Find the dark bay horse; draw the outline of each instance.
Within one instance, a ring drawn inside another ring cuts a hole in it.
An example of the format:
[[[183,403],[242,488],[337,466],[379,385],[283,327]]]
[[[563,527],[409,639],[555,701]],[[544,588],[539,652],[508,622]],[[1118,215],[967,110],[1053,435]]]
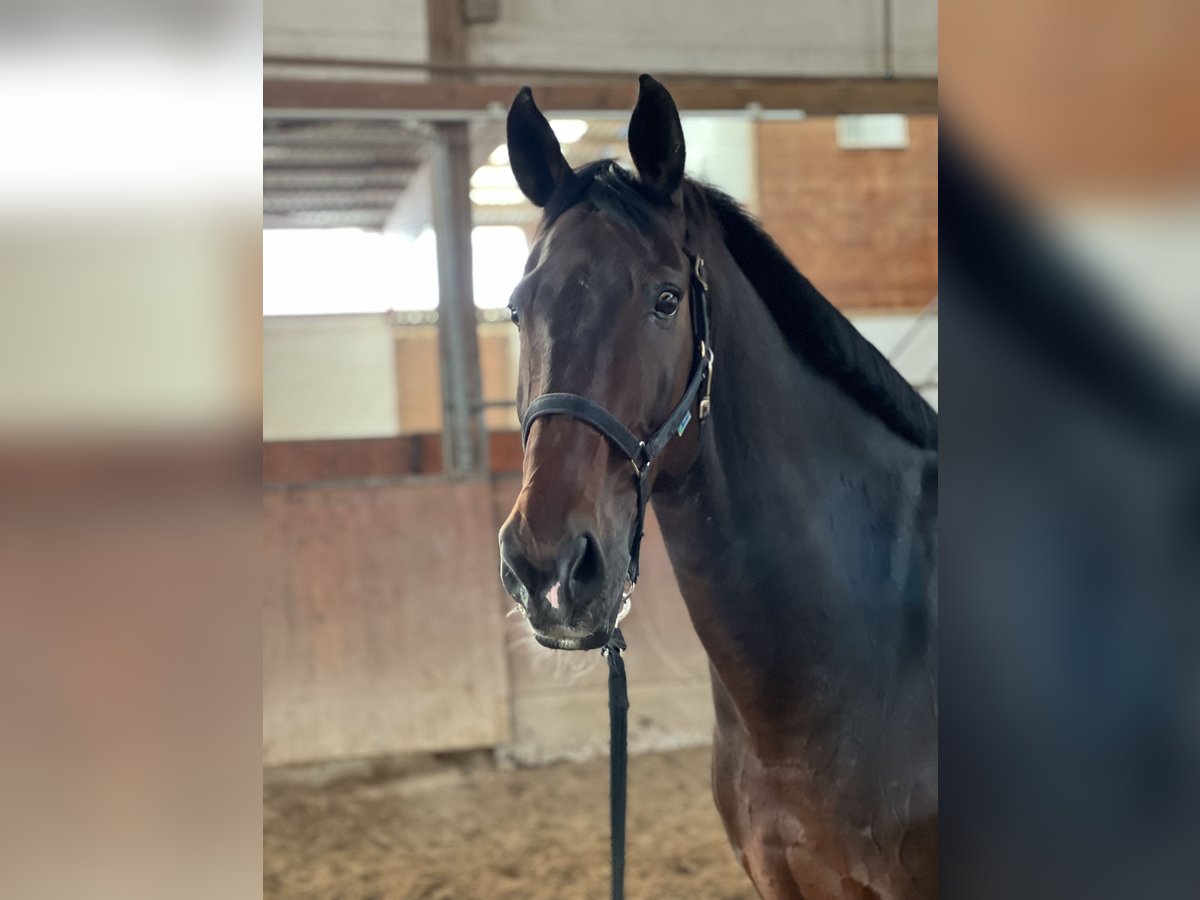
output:
[[[519,94],[508,115],[509,156],[519,186],[545,216],[511,307],[520,331],[519,412],[550,391],[585,398],[634,436],[649,436],[670,419],[672,437],[645,467],[645,480],[690,617],[709,657],[716,717],[713,780],[716,803],[738,858],[764,898],[929,898],[937,896],[937,421],[931,409],[728,196],[684,177],[684,140],[676,106],[662,85],[644,75],[628,134],[636,176],[607,160],[572,170],[527,88]],[[589,414],[541,414],[528,425],[522,489],[501,534],[502,580],[543,644],[570,649],[598,646],[613,628],[624,599],[638,524],[639,463]],[[712,412],[671,419],[696,370],[700,332],[716,358],[707,379]],[[698,333],[700,291],[712,321]]]

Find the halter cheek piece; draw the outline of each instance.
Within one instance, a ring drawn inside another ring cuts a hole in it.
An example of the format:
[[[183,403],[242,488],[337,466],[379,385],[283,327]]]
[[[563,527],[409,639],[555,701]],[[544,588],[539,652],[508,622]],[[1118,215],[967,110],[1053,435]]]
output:
[[[630,584],[636,584],[639,572],[639,555],[650,488],[649,470],[652,462],[672,439],[683,434],[691,419],[691,409],[700,395],[698,415],[701,422],[709,415],[714,357],[709,341],[708,285],[703,257],[687,254],[691,262],[691,317],[694,342],[693,360],[687,388],[667,419],[646,439],[640,439],[603,407],[588,398],[570,393],[545,393],[529,403],[522,424],[522,442],[524,448],[534,421],[545,415],[567,415],[587,423],[609,439],[630,461],[634,469],[637,494],[636,522],[631,544],[628,577]]]

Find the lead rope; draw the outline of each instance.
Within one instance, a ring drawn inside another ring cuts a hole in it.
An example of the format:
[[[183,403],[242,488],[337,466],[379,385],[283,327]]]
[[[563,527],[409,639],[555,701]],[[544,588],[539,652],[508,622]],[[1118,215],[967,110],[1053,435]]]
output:
[[[627,648],[620,628],[614,628],[612,636],[602,651],[608,662],[609,668],[608,688],[610,724],[610,823],[611,845],[611,900],[623,900],[624,891],[627,759],[627,718],[629,706],[625,668],[620,653]]]

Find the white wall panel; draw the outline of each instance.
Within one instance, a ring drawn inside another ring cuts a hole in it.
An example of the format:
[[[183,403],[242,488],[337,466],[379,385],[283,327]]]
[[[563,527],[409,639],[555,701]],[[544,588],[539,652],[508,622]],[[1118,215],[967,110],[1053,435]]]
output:
[[[393,335],[387,314],[342,316],[268,317],[263,320],[263,437],[264,441],[375,437],[396,435],[399,429]]]
[[[936,387],[926,387],[930,381],[936,381],[939,347],[939,321],[937,315],[923,318],[916,315],[862,315],[851,317],[851,321],[864,337],[889,359],[900,374],[913,384],[922,385],[921,394],[936,410],[938,405],[938,392]]]
[[[919,76],[936,77],[938,73],[938,0],[893,0],[893,62],[894,74],[898,76]]]
[[[687,174],[716,186],[754,211],[757,207],[755,123],[747,119],[683,116],[682,123],[685,137]]]
[[[811,3],[779,2],[731,4],[722,0],[697,0],[684,4],[648,3],[643,0],[610,0],[604,3],[576,0],[548,3],[537,0],[504,0],[498,22],[470,29],[470,54],[473,62],[505,65],[536,64],[569,68],[621,69],[636,68],[658,74],[716,72],[815,74],[875,73],[879,66],[879,40],[882,8],[878,0],[823,0]]]
[[[264,54],[384,59],[396,61],[423,61],[427,59],[427,27],[424,0],[354,0],[334,3],[327,0],[264,0]]]
[[[694,0],[668,3],[639,0],[553,0],[501,0],[498,21],[468,26],[468,55],[473,64],[599,70],[642,70],[665,76],[672,74],[737,73],[768,75],[879,75],[883,74],[883,0],[770,0],[736,4],[721,0]],[[329,3],[324,0],[265,0],[265,53],[420,61],[427,58],[425,3],[420,0],[356,0],[350,3]],[[937,75],[937,0],[894,0],[894,66],[896,75]]]

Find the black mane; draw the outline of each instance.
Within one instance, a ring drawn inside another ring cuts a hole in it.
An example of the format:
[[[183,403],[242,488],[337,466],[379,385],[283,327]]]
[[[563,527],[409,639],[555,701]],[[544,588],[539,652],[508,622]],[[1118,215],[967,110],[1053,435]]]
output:
[[[715,188],[687,179],[684,184],[684,200],[689,218],[711,214],[721,228],[726,246],[749,282],[762,299],[789,344],[799,355],[837,382],[848,395],[901,436],[922,448],[937,449],[937,415],[923,398],[790,261],[774,241],[736,201]],[[611,160],[603,160],[580,167],[558,190],[546,205],[542,228],[548,228],[564,211],[582,203],[644,233],[651,230],[663,206],[634,176]]]
[[[721,226],[726,245],[742,272],[766,305],[792,348],[842,387],[851,397],[897,433],[922,448],[936,449],[938,444],[938,418],[933,409],[836,307],[793,265],[775,242],[735,200],[714,188],[692,182],[688,186],[698,194]]]
[[[575,171],[574,177],[564,182],[553,195],[545,207],[542,228],[549,228],[560,215],[574,206],[583,204],[643,233],[648,233],[655,223],[656,213],[663,208],[662,203],[644,188],[636,178],[613,160],[605,159],[588,164]]]

